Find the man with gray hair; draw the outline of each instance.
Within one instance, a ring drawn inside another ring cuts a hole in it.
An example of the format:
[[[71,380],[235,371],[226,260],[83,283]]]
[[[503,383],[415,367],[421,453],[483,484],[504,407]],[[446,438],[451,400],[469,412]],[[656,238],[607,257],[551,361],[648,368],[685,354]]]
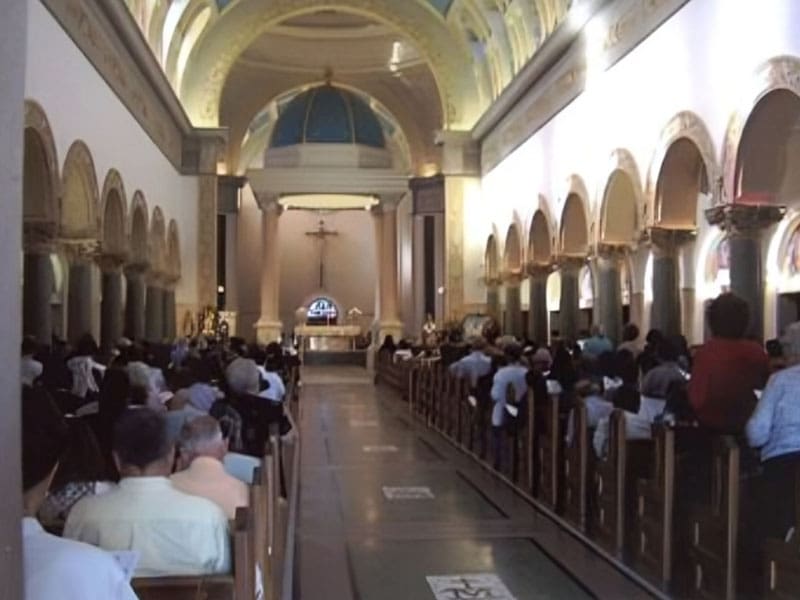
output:
[[[258,395],[260,391],[260,375],[256,363],[251,359],[238,357],[227,366],[225,374],[229,389],[234,395]]]
[[[172,475],[171,479],[174,487],[188,494],[205,498],[215,503],[225,512],[229,519],[233,519],[237,507],[249,505],[249,493],[248,486],[225,471],[223,460],[228,450],[228,443],[223,437],[219,424],[212,416],[202,416],[187,422],[182,428],[179,441],[181,463],[186,469]]]

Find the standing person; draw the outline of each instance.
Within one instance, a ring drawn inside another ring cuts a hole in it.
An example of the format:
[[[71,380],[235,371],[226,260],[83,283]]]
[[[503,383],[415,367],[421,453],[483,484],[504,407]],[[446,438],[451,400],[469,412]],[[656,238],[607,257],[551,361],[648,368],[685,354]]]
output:
[[[771,378],[746,426],[747,439],[750,447],[759,448],[763,472],[762,508],[764,536],[783,539],[788,529],[795,525],[796,489],[795,477],[800,463],[800,364],[778,372]]]
[[[591,330],[591,336],[587,338],[583,341],[582,351],[584,356],[591,360],[597,360],[604,352],[613,352],[613,345],[610,339],[606,337],[599,325],[592,325]]]
[[[707,311],[707,319],[712,336],[695,354],[692,374],[688,389],[690,402],[701,425],[718,432],[737,434],[742,432],[756,404],[755,390],[763,389],[769,375],[769,359],[762,347],[756,342],[745,338],[749,317],[748,304],[730,292],[719,296],[709,304]]]
[[[506,344],[505,351],[506,365],[497,370],[494,376],[490,395],[493,405],[491,422],[494,451],[494,469],[501,470],[504,461],[503,452],[502,436],[509,419],[509,414],[507,410],[507,397],[509,385],[513,386],[516,404],[520,405],[524,402],[527,392],[527,377],[528,369],[521,363],[522,349],[517,343]],[[516,418],[522,418],[522,414],[518,414]]]
[[[617,351],[626,350],[632,354],[636,358],[642,350],[642,348],[639,340],[640,332],[639,327],[632,323],[627,323],[623,329],[622,341],[618,346]]]
[[[487,344],[483,338],[476,338],[472,340],[470,345],[471,351],[468,355],[453,363],[449,367],[449,372],[459,377],[468,377],[470,384],[470,390],[476,387],[479,378],[488,374],[491,369],[491,358],[485,352]]]

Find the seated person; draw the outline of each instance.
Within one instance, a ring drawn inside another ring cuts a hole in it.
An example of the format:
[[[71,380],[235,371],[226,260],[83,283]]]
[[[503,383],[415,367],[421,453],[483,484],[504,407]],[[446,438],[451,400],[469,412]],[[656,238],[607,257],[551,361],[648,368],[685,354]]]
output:
[[[641,387],[641,393],[643,397],[652,398],[665,401],[670,385],[674,382],[686,382],[687,374],[678,364],[679,354],[678,349],[670,340],[662,339],[658,343],[655,349],[655,353],[658,364],[649,370],[643,377]]]
[[[261,391],[258,395],[273,402],[278,404],[282,403],[285,397],[286,391],[284,383],[279,373],[280,369],[280,364],[276,358],[268,356],[263,367],[258,368],[262,381],[266,383],[266,388]]]
[[[800,461],[800,364],[778,372],[771,378],[746,426],[747,439],[750,446],[760,449],[760,457],[763,470],[762,514],[766,517],[763,524],[765,536],[783,539],[788,529],[794,525],[796,500],[795,473]]]
[[[184,425],[194,419],[204,416],[208,416],[206,413],[194,407],[190,402],[190,392],[188,388],[184,388],[177,391],[167,403],[168,411],[165,416],[169,438],[173,443],[177,443],[179,436]]]
[[[702,426],[720,433],[738,434],[742,432],[757,403],[754,391],[764,389],[769,373],[769,360],[765,351],[758,343],[745,338],[749,316],[748,303],[732,294],[721,294],[707,308],[707,318],[712,338],[696,351],[691,380],[689,384],[689,398],[698,420]]]
[[[180,461],[185,470],[174,473],[171,480],[175,488],[189,494],[202,497],[212,501],[224,510],[229,519],[234,520],[237,507],[249,506],[249,493],[248,486],[226,472],[222,461],[228,452],[228,443],[224,438],[218,422],[211,416],[202,416],[189,421],[182,428],[179,439]]]
[[[491,358],[485,354],[486,342],[483,338],[476,338],[471,341],[470,346],[471,350],[468,355],[453,363],[448,368],[450,373],[458,377],[468,377],[469,381],[470,389],[474,389],[479,378],[489,373],[491,369]]]
[[[118,488],[104,495],[84,498],[75,505],[69,515],[64,532],[65,537],[88,542],[107,550],[131,550],[141,553],[135,576],[152,577],[171,575],[193,575],[229,572],[231,563],[227,519],[222,509],[207,499],[189,495],[177,490],[168,478],[174,459],[174,446],[169,442],[164,416],[146,407],[128,409],[115,424],[113,450],[121,477]]]
[[[601,419],[608,418],[615,407],[603,397],[599,386],[587,380],[582,380],[575,385],[575,394],[577,398],[583,400],[586,408],[586,425],[587,429],[595,429]],[[566,442],[571,445],[574,434],[574,408],[570,413],[567,427]]]
[[[25,600],[135,600],[136,596],[130,586],[122,570],[112,556],[90,545],[62,538],[46,533],[36,518],[66,448],[68,439],[66,428],[55,406],[29,403],[22,403],[22,464],[24,517],[22,523]]]
[[[507,406],[507,396],[509,384],[513,386],[516,404],[522,404],[525,400],[528,389],[527,380],[528,368],[521,363],[522,347],[515,343],[510,343],[505,346],[505,365],[498,369],[494,376],[490,393],[490,398],[494,405],[492,412],[491,421],[495,453],[495,467],[498,471],[502,467],[503,459],[502,455],[503,447],[501,440],[502,431],[509,421],[509,412]],[[525,418],[520,409],[515,418]]]

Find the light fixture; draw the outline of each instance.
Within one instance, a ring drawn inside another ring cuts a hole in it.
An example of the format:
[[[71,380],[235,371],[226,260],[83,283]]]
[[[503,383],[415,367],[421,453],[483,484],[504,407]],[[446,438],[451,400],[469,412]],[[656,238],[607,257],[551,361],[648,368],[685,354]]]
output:
[[[224,294],[225,292],[225,286],[221,285],[219,285],[217,289],[217,292],[220,294]]]

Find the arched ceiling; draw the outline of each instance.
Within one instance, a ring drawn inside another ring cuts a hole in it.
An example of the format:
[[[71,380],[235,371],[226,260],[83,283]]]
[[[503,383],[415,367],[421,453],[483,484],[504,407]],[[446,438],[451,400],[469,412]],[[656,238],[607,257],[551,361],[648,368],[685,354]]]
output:
[[[418,173],[438,167],[439,153],[433,143],[436,130],[469,130],[566,16],[571,0],[125,0],[195,126],[223,126],[231,128],[228,169],[235,170],[242,141],[253,119],[272,101],[291,90],[319,81],[325,67],[334,71],[334,82],[356,89],[379,102],[396,118],[410,146],[412,169]]]

